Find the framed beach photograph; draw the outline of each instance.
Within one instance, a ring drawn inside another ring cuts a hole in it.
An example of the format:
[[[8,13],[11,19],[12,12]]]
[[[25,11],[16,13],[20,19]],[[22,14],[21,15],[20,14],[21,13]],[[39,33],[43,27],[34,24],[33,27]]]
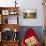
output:
[[[36,18],[37,14],[37,10],[36,9],[33,9],[29,10],[24,10],[23,13],[23,18],[26,19],[31,19]]]

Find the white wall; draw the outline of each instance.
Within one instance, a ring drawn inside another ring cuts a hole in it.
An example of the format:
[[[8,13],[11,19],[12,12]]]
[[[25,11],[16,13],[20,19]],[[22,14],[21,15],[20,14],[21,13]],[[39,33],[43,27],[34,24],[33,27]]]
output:
[[[21,21],[20,20],[21,25],[22,25],[26,26],[24,25],[28,26],[26,25],[31,26],[43,26],[43,19],[44,15],[43,17],[43,11],[42,0],[25,0],[24,3],[24,4],[22,8],[25,9],[37,9],[37,18],[35,19],[23,19],[23,14],[21,13],[20,19]],[[23,11],[22,9],[21,11]],[[22,16],[22,17],[21,18],[21,16]]]
[[[21,10],[20,9],[20,13],[19,24],[22,26],[43,26],[43,11],[42,0],[17,0],[18,3]],[[37,18],[35,19],[23,19],[23,12],[22,14],[23,10],[24,9],[37,9]],[[10,1],[6,0],[0,0],[0,6],[4,7],[5,6],[14,6],[15,5],[14,1],[16,0],[8,0]]]

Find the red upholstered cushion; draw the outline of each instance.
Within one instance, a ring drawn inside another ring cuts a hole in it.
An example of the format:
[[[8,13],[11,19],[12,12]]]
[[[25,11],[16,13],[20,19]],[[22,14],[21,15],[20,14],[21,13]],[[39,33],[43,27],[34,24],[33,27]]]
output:
[[[28,28],[26,32],[25,33],[24,37],[22,39],[21,45],[24,46],[26,46],[25,39],[29,39],[27,38],[34,36],[36,37],[37,36],[33,29],[32,28]],[[40,46],[40,44],[35,45],[38,46]]]
[[[33,36],[36,36],[36,34],[32,28],[28,28],[30,29],[27,29],[26,33],[25,31],[24,39],[26,39]]]

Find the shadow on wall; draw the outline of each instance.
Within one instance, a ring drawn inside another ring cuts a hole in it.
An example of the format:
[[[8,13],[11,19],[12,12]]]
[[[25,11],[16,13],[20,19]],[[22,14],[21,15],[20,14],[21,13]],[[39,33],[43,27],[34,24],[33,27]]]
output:
[[[29,26],[21,26],[20,29],[19,35],[20,43],[22,39],[25,32],[28,28],[32,28],[36,33],[40,42],[43,43],[43,31],[41,26],[31,26],[33,27]]]

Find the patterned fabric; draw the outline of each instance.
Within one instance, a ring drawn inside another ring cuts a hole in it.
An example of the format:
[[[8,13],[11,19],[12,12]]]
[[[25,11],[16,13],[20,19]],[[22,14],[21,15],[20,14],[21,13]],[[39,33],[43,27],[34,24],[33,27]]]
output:
[[[32,28],[28,28],[30,29],[26,29],[28,30],[26,31],[21,43],[22,46],[41,46],[39,42],[36,37],[37,37],[37,36],[33,29]]]

